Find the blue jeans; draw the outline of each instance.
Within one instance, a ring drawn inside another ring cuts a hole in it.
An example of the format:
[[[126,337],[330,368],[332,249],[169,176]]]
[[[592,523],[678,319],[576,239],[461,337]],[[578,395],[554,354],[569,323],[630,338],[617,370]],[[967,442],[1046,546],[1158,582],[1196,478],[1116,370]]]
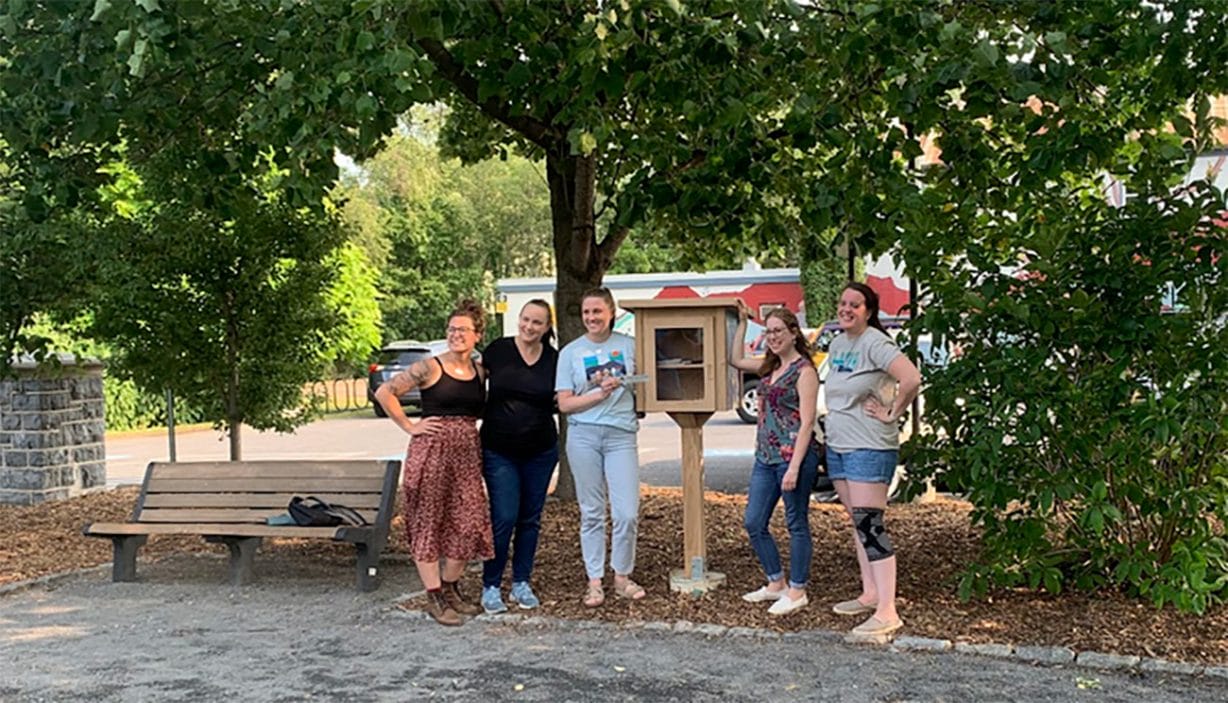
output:
[[[815,480],[819,459],[816,451],[812,448],[807,451],[800,467],[795,490],[782,492],[781,483],[788,468],[788,462],[767,464],[756,460],[751,475],[744,523],[751,545],[769,581],[776,581],[783,576],[778,548],[769,530],[769,521],[778,501],[783,497],[786,520],[790,536],[790,560],[789,587],[804,588],[807,583],[813,549],[809,519],[810,492]]]
[[[558,445],[519,461],[491,450],[483,450],[484,467],[483,472],[489,497],[495,555],[493,559],[485,561],[483,569],[483,585],[498,587],[501,583],[514,533],[515,548],[512,562],[513,582],[529,581],[533,565],[540,529],[540,519],[550,480],[558,458]]]

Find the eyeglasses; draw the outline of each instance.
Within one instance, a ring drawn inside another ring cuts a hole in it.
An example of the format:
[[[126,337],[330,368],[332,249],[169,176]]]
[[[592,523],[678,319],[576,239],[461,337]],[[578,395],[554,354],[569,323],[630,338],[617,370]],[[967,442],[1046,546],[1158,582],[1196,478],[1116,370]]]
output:
[[[470,333],[476,331],[471,327],[458,327],[450,326],[446,328],[446,333],[450,335],[453,334]]]
[[[777,337],[788,333],[789,329],[785,327],[778,328],[766,328],[764,334],[767,336]]]

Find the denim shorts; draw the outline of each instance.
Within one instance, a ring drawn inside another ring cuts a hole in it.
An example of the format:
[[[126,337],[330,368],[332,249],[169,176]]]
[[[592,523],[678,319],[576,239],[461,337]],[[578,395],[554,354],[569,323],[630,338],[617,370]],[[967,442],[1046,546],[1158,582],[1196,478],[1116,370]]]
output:
[[[895,472],[899,454],[898,450],[883,450],[861,449],[840,453],[828,446],[826,453],[829,479],[834,480],[848,480],[858,482],[890,484]]]

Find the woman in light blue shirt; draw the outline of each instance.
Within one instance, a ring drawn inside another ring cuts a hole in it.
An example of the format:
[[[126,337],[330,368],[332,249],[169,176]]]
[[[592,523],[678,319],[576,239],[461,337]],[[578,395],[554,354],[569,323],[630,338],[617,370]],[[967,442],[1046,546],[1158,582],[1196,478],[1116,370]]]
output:
[[[638,423],[632,391],[621,380],[635,371],[634,339],[611,330],[617,305],[608,289],[599,288],[586,291],[582,298],[581,313],[586,333],[565,346],[559,354],[555,386],[559,409],[567,418],[566,454],[574,481],[581,514],[580,541],[588,582],[582,601],[586,607],[599,607],[604,601],[606,500],[608,494],[613,530],[610,546],[610,564],[614,571],[613,592],[621,597],[637,601],[645,596],[645,589],[629,578],[634,568],[638,523],[639,489],[637,440]]]

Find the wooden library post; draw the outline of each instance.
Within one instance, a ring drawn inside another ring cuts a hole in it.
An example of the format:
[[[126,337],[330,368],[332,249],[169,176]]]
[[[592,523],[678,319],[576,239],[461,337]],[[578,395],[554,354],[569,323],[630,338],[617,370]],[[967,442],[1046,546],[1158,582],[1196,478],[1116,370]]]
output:
[[[659,299],[622,302],[621,307],[635,313],[637,372],[648,376],[645,386],[636,393],[637,410],[644,412],[665,412],[679,425],[681,434],[684,556],[682,568],[670,571],[670,589],[699,595],[719,586],[725,579],[725,574],[710,570],[707,558],[704,506],[703,426],[715,412],[731,409],[740,395],[740,375],[728,363],[728,354],[738,323],[738,300],[734,298],[704,298],[700,299]]]

